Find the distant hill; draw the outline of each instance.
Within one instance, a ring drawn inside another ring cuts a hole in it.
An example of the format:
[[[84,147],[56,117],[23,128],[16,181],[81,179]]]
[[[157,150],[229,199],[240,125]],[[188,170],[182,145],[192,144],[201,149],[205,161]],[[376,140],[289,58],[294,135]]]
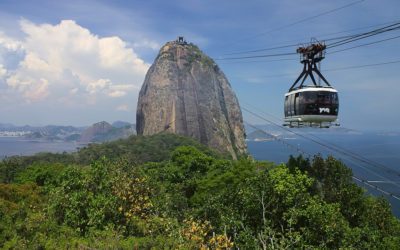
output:
[[[8,123],[0,123],[0,130],[10,128],[14,128],[15,126],[15,125]]]
[[[115,127],[107,122],[103,121],[102,122],[96,123],[84,130],[81,135],[79,139],[80,143],[99,142],[111,141],[128,137],[135,134],[135,130],[134,126],[129,123],[122,127]],[[117,122],[117,126],[121,126],[125,122]]]
[[[112,126],[116,128],[123,128],[129,126],[131,126],[135,125],[128,122],[122,121],[116,121],[112,123]]]
[[[253,126],[245,126],[247,134],[247,139],[254,139],[256,138],[250,138],[250,135],[256,130],[254,127],[258,128],[260,130],[265,130],[268,134],[272,134],[276,136],[280,136],[284,137],[289,136],[293,136],[293,132],[303,133],[324,134],[363,134],[364,132],[360,130],[356,130],[343,127],[337,127],[333,126],[329,128],[312,128],[308,127],[294,128],[285,128],[279,127],[275,125],[269,124],[257,124]]]
[[[9,136],[13,134],[13,132],[20,132],[20,135],[27,139],[45,141],[67,141],[69,142],[74,141],[83,143],[98,142],[111,141],[123,138],[126,138],[132,135],[136,134],[135,125],[124,121],[117,121],[111,124],[104,121],[96,123],[88,127],[61,126],[57,125],[50,125],[39,127],[27,125],[21,126],[17,126],[7,123],[0,123],[0,137],[2,132],[3,134]]]
[[[25,138],[38,140],[42,140],[55,141],[53,140],[62,141],[67,140],[71,135],[78,134],[80,135],[84,128],[80,128],[71,126],[67,126],[49,125],[42,127],[37,127],[26,125],[20,127],[16,126],[8,127],[3,127],[1,131],[17,131],[26,133]]]
[[[256,130],[252,132],[251,132],[247,135],[246,139],[251,140],[260,140],[271,139],[271,136],[270,136],[263,131],[261,130]]]

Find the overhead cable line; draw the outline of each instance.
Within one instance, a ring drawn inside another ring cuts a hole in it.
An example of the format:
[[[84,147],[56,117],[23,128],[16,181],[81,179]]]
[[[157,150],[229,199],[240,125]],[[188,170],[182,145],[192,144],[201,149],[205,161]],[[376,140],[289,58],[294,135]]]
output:
[[[311,158],[312,156],[311,154],[304,151],[298,147],[286,142],[278,137],[272,134],[268,133],[262,129],[258,128],[255,126],[247,122],[245,122],[247,125],[251,127],[257,131],[261,131],[262,132],[273,139],[278,141],[295,151],[296,151],[304,155],[308,158]],[[353,173],[352,178],[353,179],[382,193],[395,199],[400,201],[400,196],[396,194],[383,189],[380,187],[370,183],[375,183],[356,176]]]
[[[280,58],[282,59],[268,60],[260,60],[246,61],[246,63],[266,63],[270,62],[287,61],[296,61],[299,59],[289,58]],[[222,61],[219,63],[228,64],[242,63],[244,62],[238,61]]]
[[[362,183],[379,191],[400,201],[400,196],[391,192],[385,190],[376,185],[372,184],[367,180],[357,177],[353,175],[352,178]],[[295,134],[307,139],[305,136],[290,130],[286,128],[276,124],[274,122],[270,121],[259,115],[243,107],[242,108],[242,109],[255,116],[263,120],[276,125],[285,129]],[[305,152],[298,147],[291,145],[291,147],[296,148],[298,152],[305,153],[305,155],[311,156],[311,154]],[[371,170],[369,170],[371,173],[384,179],[388,179],[374,172],[371,172]],[[313,141],[318,144],[324,146],[323,144],[316,141],[311,138],[307,138],[312,141]],[[273,135],[267,133],[263,130],[259,129],[256,129],[263,132],[268,135]],[[272,136],[272,138],[279,138],[276,136]],[[252,125],[253,129],[257,127]],[[290,143],[285,142],[285,144],[289,144],[290,146]],[[399,185],[395,185],[395,186],[400,187]],[[396,184],[394,181],[392,184]],[[363,167],[361,168],[368,169],[364,167]],[[249,124],[248,122],[245,123]],[[279,140],[282,141],[284,140]]]
[[[316,15],[304,18],[297,21],[280,26],[277,27],[264,32],[262,32],[246,38],[238,40],[237,42],[233,42],[235,43],[252,39],[258,37],[277,31],[288,28],[296,25],[302,23],[318,18],[322,16],[330,14],[338,11],[352,6],[363,2],[366,0],[357,0],[342,6],[332,9],[323,12]]]
[[[368,162],[368,165],[374,167],[379,170],[384,169],[385,171],[386,172],[390,174],[394,174],[398,177],[400,177],[400,172],[390,168],[382,164],[367,158],[350,150],[335,144],[331,142],[329,142],[313,134],[307,133],[307,135],[311,136],[324,143],[329,145],[335,149],[337,153],[343,153],[350,154],[353,161],[356,160],[360,161],[364,163]],[[399,187],[399,182],[387,181],[386,183],[390,182],[395,185]],[[387,178],[381,176],[374,173],[376,175],[382,178],[387,179]],[[359,166],[359,167],[360,167],[367,169],[361,166]],[[369,170],[367,171],[371,171],[373,170]]]
[[[327,48],[331,48],[343,45],[349,43],[357,41],[363,39],[367,38],[391,31],[397,30],[400,29],[400,22],[395,24],[395,27],[393,27],[387,28],[387,27],[380,29],[367,32],[359,34],[356,34],[352,36],[349,36],[349,38],[346,38],[340,41],[329,44],[328,44]]]
[[[347,66],[348,67],[331,68],[325,69],[324,72],[335,71],[340,71],[353,69],[362,68],[375,67],[384,65],[395,64],[400,63],[400,60],[393,60],[395,61],[390,61],[378,63],[370,64],[359,65]],[[293,76],[297,74],[292,73],[294,74],[275,74],[263,76],[260,77],[264,78],[271,78],[278,77]]]
[[[307,42],[300,42],[298,43],[285,45],[272,47],[259,49],[245,51],[229,53],[222,55],[230,55],[245,54],[258,52],[265,51],[280,49],[285,48],[297,47],[300,44],[309,43]],[[348,38],[352,37],[354,35],[347,35],[345,36],[335,37],[324,39],[324,41],[332,41],[341,39]]]
[[[345,36],[345,38],[336,42],[327,45],[327,50],[336,47],[367,38],[391,31],[400,30],[400,22],[396,22],[396,23],[382,27],[381,28],[358,34],[353,35]],[[295,52],[289,52],[285,53],[268,54],[260,55],[253,55],[234,57],[229,57],[215,59],[220,61],[229,60],[235,60],[255,58],[273,57],[288,56],[298,54]],[[395,39],[398,37],[393,37],[386,39],[382,40],[369,43],[369,44],[360,45],[353,47],[355,48],[368,45],[382,42]],[[336,38],[331,38],[336,40]]]
[[[311,138],[308,137],[300,133],[296,132],[292,130],[263,117],[252,111],[244,107],[242,107],[242,109],[256,117],[276,126],[282,129],[290,132],[302,138],[313,142],[323,147],[346,156],[372,166],[376,167],[368,160],[363,159],[360,157],[354,156],[353,154],[343,150],[339,150],[334,147],[331,146],[324,143],[322,143],[315,139]],[[385,166],[382,167],[399,175],[400,175],[398,172],[391,169]],[[379,175],[375,173],[378,177],[383,177]],[[400,185],[395,185],[398,186],[400,189]]]
[[[298,42],[296,43],[291,44],[276,46],[271,47],[256,49],[243,51],[233,52],[222,54],[223,55],[231,55],[242,54],[253,53],[257,52],[273,50],[278,49],[294,47],[307,42]],[[329,36],[346,33],[352,31],[360,30],[368,28],[379,27],[383,25],[392,24],[400,21],[400,20],[393,20],[395,21],[386,22],[373,25],[366,26],[350,29],[337,32],[323,34],[319,35],[314,35],[310,37],[317,37],[319,38]],[[330,37],[325,39],[321,39],[321,40],[326,41],[332,41],[345,38],[351,37],[353,35],[345,35],[347,36],[335,37]],[[288,42],[294,42],[299,40],[292,40],[290,41],[285,41]]]
[[[383,189],[376,185],[372,184],[366,180],[359,178],[353,175],[352,178],[357,181],[376,190],[382,193],[395,199],[400,201],[400,196],[397,195],[393,193],[387,191]]]
[[[397,60],[393,61],[384,62],[372,64],[357,65],[345,67],[337,68],[327,69],[323,71],[337,71],[353,69],[360,68],[373,67],[385,65],[392,64],[400,63],[400,60]]]
[[[373,36],[391,31],[397,30],[400,29],[400,22],[396,22],[396,23],[377,29],[362,33],[354,35],[344,39],[327,45],[327,49],[328,49],[346,44],[352,42],[367,38]]]
[[[375,169],[379,170],[384,169],[385,172],[389,174],[394,174],[398,177],[400,177],[400,172],[399,172],[388,167],[384,165],[367,158],[360,155],[354,152],[337,145],[333,143],[327,141],[315,135],[308,133],[307,132],[307,136],[313,137],[315,139],[323,143],[332,147],[332,152],[335,152],[340,154],[345,155],[349,158],[346,158],[351,162],[353,162],[353,165],[357,166],[385,180],[386,181],[381,181],[381,183],[388,183],[392,184],[397,187],[400,188],[400,182],[395,182],[381,175],[369,168],[365,166],[360,165],[359,162],[361,162],[375,168]]]
[[[392,37],[381,40],[376,41],[368,43],[358,45],[343,49],[330,52],[326,53],[328,54],[332,54],[344,51],[346,51],[348,50],[357,48],[371,45],[392,40],[400,38],[400,34],[399,36]]]
[[[392,21],[386,22],[385,22],[378,24],[361,27],[352,29],[350,29],[343,31],[336,32],[328,34],[317,36],[311,36],[314,37],[321,37],[328,36],[345,33],[352,31],[361,30],[369,28],[373,28],[377,27],[384,26],[384,27],[388,25],[399,23],[400,21],[399,19],[397,19]],[[320,39],[323,40],[327,41],[330,40],[336,40],[336,38],[329,38],[327,39]],[[350,36],[352,35],[347,35],[342,38],[346,38],[346,36]]]
[[[384,165],[374,161],[370,159],[368,159],[356,153],[335,144],[327,141],[313,134],[307,133],[307,136],[311,136],[315,138],[321,142],[321,141],[325,144],[332,146],[330,147],[336,148],[336,153],[341,153],[345,152],[347,154],[351,154],[353,159],[355,159],[363,162],[364,163],[369,162],[368,164],[378,169],[382,168],[386,170],[386,172],[393,174],[394,174],[400,177],[400,172],[392,169]],[[283,120],[275,116],[259,109],[247,103],[245,104],[249,106],[268,116],[272,117],[280,122]],[[274,125],[282,129],[283,128],[289,131],[293,134],[297,135],[295,132],[291,130],[276,123],[272,123]],[[270,124],[272,122],[269,120]]]
[[[226,60],[237,60],[242,59],[257,58],[274,57],[287,56],[291,55],[295,55],[298,53],[294,52],[289,52],[287,53],[269,54],[261,55],[249,56],[235,57],[219,58],[214,60],[218,60],[221,61]]]
[[[237,52],[222,54],[225,55],[231,55],[244,54],[258,52],[272,50],[278,49],[287,48],[293,47],[298,45],[298,43],[294,44],[292,44],[279,46],[266,48],[251,50]]]
[[[289,148],[302,154],[309,158],[313,157],[312,156],[312,155],[304,151],[299,147],[291,144],[285,141],[277,136],[267,132],[266,131],[259,128],[253,125],[248,122],[244,121],[244,123],[248,125],[250,127],[254,129],[256,130],[254,131],[259,131],[265,134],[272,139],[280,142]]]

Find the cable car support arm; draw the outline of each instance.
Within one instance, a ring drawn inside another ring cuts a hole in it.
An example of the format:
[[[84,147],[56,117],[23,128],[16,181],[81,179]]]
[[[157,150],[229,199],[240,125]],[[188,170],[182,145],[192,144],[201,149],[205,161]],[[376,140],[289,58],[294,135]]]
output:
[[[297,51],[301,56],[301,63],[304,65],[303,70],[299,76],[293,84],[289,90],[290,91],[302,88],[304,83],[309,75],[314,86],[319,86],[316,81],[313,72],[314,72],[322,79],[325,84],[329,87],[331,86],[324,76],[322,75],[317,66],[317,63],[324,59],[325,52],[326,46],[324,43],[319,42],[317,43],[313,43],[306,47],[298,47]],[[296,86],[302,78],[302,80],[299,86],[297,88]]]

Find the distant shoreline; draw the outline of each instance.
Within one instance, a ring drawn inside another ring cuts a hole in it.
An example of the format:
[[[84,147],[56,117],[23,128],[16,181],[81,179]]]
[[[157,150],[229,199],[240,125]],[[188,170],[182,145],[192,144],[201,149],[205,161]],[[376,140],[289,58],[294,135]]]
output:
[[[60,153],[67,152],[67,153],[76,152],[78,149],[88,145],[86,144],[74,141],[68,142],[60,140],[50,141],[52,140],[33,139],[22,137],[18,137],[15,136],[11,137],[0,137],[0,159],[3,159],[7,157],[18,156],[30,156],[39,153],[49,152],[50,153]]]

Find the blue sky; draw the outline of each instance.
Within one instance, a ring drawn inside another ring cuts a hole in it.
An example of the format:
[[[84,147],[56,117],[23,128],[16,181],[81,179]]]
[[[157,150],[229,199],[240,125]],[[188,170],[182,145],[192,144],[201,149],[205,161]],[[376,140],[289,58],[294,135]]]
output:
[[[0,1],[0,123],[28,124],[41,125],[49,124],[88,125],[102,120],[111,121],[120,120],[135,122],[137,96],[146,72],[163,44],[183,34],[187,40],[196,44],[207,54],[215,59],[226,57],[228,53],[308,42],[313,37],[321,39],[363,32],[373,28],[366,27],[399,20],[400,1],[396,0],[365,0],[343,9],[294,25],[287,25],[354,2],[349,0],[323,1],[312,0],[250,1],[220,0],[186,1],[181,0],[157,1]],[[340,104],[340,122],[344,128],[394,130],[399,129],[400,119],[399,103],[400,99],[399,64],[389,64],[382,66],[336,71],[326,71],[325,76],[339,92]],[[271,61],[271,58],[230,61],[216,60],[228,78],[242,105],[247,108],[253,107],[277,117],[283,117],[283,96],[302,68],[297,56],[288,56],[285,61]],[[322,63],[322,70],[400,60],[399,39],[328,55]],[[340,48],[344,48],[400,35],[400,31],[394,31]],[[263,52],[264,54],[294,52],[296,47]],[[244,111],[244,119],[252,123],[263,123]]]

